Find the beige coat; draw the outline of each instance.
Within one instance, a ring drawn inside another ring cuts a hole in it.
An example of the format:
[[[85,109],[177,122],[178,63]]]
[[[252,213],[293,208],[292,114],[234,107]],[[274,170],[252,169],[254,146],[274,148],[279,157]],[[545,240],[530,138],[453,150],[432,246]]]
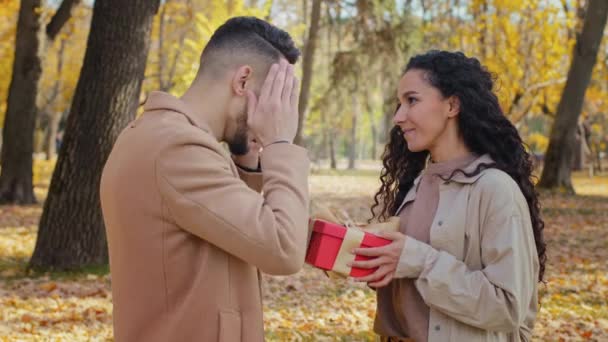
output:
[[[194,115],[194,110],[181,101],[165,93],[156,92],[151,94],[145,106],[145,113],[121,133],[103,171],[101,186],[101,199],[109,246],[114,312],[114,332],[116,341],[262,341],[264,337],[259,269],[270,274],[289,274],[297,272],[303,265],[307,240],[309,159],[306,150],[290,144],[275,144],[266,148],[261,156],[262,174],[249,174],[235,166],[229,154],[210,132],[208,126]]]
[[[527,202],[516,183],[505,173],[496,169],[487,169],[470,178],[458,172],[451,181],[440,184],[440,199],[430,232],[430,246],[408,236],[395,274],[397,278],[416,278],[415,286],[430,309],[429,342],[520,341],[530,341],[537,310],[537,290],[539,265]],[[466,168],[467,173],[474,171],[479,164],[492,162],[488,156],[482,156]],[[418,177],[412,190],[407,194],[401,207],[415,199]]]

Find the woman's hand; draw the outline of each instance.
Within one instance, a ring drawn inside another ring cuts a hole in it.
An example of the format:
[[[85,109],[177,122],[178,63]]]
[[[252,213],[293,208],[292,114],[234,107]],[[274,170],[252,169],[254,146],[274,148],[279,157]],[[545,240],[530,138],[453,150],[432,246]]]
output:
[[[379,288],[387,285],[393,279],[401,255],[405,244],[406,235],[398,232],[382,232],[377,235],[393,241],[389,244],[381,247],[357,248],[353,250],[353,254],[370,257],[374,259],[368,260],[353,261],[349,266],[367,269],[379,267],[374,273],[363,277],[355,278],[356,281],[363,282],[367,282],[369,287]]]

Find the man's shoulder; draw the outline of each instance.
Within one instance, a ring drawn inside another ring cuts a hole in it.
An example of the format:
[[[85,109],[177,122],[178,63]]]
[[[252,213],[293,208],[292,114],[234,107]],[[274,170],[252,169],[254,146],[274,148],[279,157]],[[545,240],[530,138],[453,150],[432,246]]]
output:
[[[173,145],[177,146],[184,145],[197,145],[206,146],[212,149],[221,148],[222,145],[217,140],[210,132],[191,123],[186,116],[178,112],[167,110],[166,111],[151,113],[144,113],[141,119],[141,123],[136,124],[142,130],[142,134],[148,135],[158,143],[165,146]]]

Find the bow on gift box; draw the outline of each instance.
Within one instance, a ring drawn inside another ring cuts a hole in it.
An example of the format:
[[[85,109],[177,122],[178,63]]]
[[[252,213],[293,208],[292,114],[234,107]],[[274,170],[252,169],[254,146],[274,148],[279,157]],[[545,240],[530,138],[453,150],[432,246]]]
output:
[[[351,269],[348,264],[355,260],[355,255],[351,253],[352,249],[360,246],[366,233],[376,234],[382,232],[398,232],[400,223],[399,217],[391,217],[385,222],[366,224],[355,224],[344,210],[341,212],[343,219],[338,218],[328,207],[320,207],[312,217],[311,223],[315,220],[321,220],[345,226],[347,230],[332,269],[335,272],[329,271],[324,272],[331,278],[345,278],[349,274]]]

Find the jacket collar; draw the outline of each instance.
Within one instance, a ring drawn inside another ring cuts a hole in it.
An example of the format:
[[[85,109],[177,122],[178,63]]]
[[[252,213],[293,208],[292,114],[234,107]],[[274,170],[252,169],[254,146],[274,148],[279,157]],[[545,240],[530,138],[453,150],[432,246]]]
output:
[[[212,132],[208,125],[194,109],[182,100],[168,93],[159,91],[151,91],[143,107],[146,112],[151,111],[158,111],[160,110],[176,112],[185,116],[191,124],[211,134]]]
[[[456,172],[449,180],[452,181],[463,184],[471,184],[475,182],[482,176],[483,172],[477,174],[472,176],[467,176],[466,174],[470,174],[476,170],[479,165],[484,164],[493,164],[494,162],[492,158],[487,154],[481,156],[476,159],[466,167],[462,170],[466,173]],[[415,188],[419,183],[422,177],[422,173],[414,181]]]
[[[457,183],[464,184],[473,184],[482,176],[484,172],[482,171],[477,174],[472,176],[468,176],[462,173],[463,172],[458,172],[452,176],[452,178],[448,181],[453,181]],[[476,159],[466,167],[463,170],[465,173],[470,174],[474,172],[480,164],[493,164],[494,162],[492,158],[487,154],[481,156]],[[404,199],[397,210],[396,214],[397,216],[406,203],[413,201],[416,198],[417,188],[422,177],[421,173],[414,181],[412,189],[407,193]]]

